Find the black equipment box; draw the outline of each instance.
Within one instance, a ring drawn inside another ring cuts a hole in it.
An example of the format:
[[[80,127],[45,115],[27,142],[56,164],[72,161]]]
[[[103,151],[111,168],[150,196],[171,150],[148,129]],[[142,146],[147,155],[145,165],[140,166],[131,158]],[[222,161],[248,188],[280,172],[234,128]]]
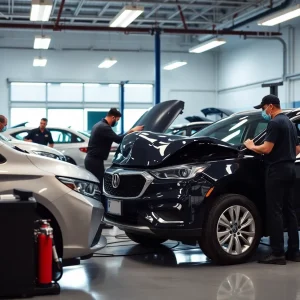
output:
[[[34,296],[35,288],[36,268],[34,242],[34,223],[36,219],[36,202],[31,192],[20,190],[14,190],[14,196],[0,196],[0,239],[1,243],[0,248],[0,298],[21,297],[29,297]]]

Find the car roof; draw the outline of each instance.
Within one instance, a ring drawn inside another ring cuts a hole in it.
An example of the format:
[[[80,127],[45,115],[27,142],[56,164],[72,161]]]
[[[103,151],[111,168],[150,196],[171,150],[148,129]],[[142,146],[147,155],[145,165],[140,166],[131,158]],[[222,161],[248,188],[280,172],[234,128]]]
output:
[[[261,110],[247,110],[249,111],[244,111],[235,113],[230,116],[231,117],[237,116],[252,115],[259,115],[261,114]],[[287,113],[286,114],[295,110],[291,109],[282,109],[283,113]]]
[[[7,131],[11,131],[13,132],[27,130],[31,130],[39,127],[31,127],[21,126],[23,127],[8,128]],[[75,129],[62,127],[51,126],[47,126],[46,129],[55,129],[67,131],[74,132],[81,132],[76,130]]]

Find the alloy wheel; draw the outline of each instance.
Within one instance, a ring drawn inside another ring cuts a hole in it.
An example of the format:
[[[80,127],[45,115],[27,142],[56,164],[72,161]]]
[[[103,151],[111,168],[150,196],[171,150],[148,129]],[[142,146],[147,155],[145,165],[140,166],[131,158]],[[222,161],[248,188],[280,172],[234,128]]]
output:
[[[217,238],[219,243],[223,250],[229,254],[234,255],[239,255],[245,253],[249,249],[253,242],[255,235],[255,221],[252,215],[248,209],[242,206],[238,205],[234,205],[226,209],[221,215],[218,221],[217,226]]]

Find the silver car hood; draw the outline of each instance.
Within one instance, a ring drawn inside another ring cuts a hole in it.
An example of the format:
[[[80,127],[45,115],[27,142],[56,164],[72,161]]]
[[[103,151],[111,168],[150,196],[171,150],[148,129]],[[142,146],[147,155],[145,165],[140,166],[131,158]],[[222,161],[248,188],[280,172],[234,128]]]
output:
[[[74,165],[69,163],[57,160],[54,160],[51,158],[33,155],[28,154],[27,156],[30,161],[39,169],[47,172],[52,173],[57,176],[67,177],[72,178],[95,182],[99,182],[97,178],[91,173],[83,168]]]
[[[51,153],[60,156],[64,155],[59,151],[53,148],[35,143],[22,141],[18,140],[11,140],[9,142],[23,150],[30,151],[41,151]]]

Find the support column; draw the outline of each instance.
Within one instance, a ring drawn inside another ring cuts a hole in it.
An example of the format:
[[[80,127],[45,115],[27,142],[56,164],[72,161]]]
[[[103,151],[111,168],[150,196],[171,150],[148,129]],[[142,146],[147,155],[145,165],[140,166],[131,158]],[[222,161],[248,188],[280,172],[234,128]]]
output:
[[[120,85],[120,111],[122,115],[121,120],[120,118],[121,126],[121,134],[125,133],[124,132],[124,111],[125,95],[125,87],[124,89],[125,82],[121,82]]]
[[[161,98],[160,100],[161,94],[161,46],[160,35],[161,33],[159,28],[155,29],[155,104],[157,104],[161,102]]]

